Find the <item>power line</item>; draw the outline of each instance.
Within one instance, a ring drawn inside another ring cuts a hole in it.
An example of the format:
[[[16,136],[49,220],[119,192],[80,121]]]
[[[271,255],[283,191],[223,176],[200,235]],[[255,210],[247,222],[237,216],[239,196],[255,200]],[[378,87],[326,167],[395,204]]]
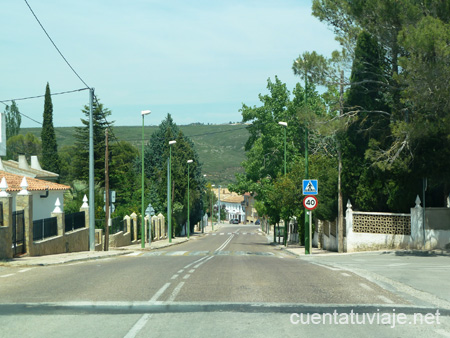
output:
[[[59,49],[54,42],[45,29],[36,15],[29,4],[28,4],[27,0],[24,0],[31,12],[42,29],[55,48],[63,59],[73,72],[86,87],[90,88],[87,84],[80,76],[71,65],[67,60]]]
[[[11,99],[5,100],[1,100],[0,102],[6,105],[5,102],[19,101],[24,100],[40,98],[45,97],[45,93],[44,95],[32,96],[28,97]],[[89,89],[90,88],[80,88],[82,89],[78,89],[67,91],[55,93],[52,93],[51,96],[57,95],[61,95],[66,94],[77,92]]]

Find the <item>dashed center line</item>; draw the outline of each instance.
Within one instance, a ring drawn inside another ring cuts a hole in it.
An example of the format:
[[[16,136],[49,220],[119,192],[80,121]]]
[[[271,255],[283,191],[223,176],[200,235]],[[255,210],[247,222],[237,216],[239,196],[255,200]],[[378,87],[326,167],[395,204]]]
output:
[[[172,280],[177,278],[179,275],[178,274],[174,274],[171,278]]]
[[[184,279],[188,279],[190,276],[190,274],[186,274],[183,278]]]

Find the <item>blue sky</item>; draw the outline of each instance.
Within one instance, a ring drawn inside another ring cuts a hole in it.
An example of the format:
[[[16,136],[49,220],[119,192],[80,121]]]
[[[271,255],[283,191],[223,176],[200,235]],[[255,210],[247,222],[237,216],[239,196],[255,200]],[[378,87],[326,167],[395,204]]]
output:
[[[276,75],[292,89],[299,80],[291,70],[293,60],[305,51],[316,51],[326,56],[339,47],[332,33],[326,26],[311,15],[311,1],[301,0],[220,1],[128,0],[27,0],[35,13],[65,57],[88,85],[95,88],[96,95],[112,113],[111,119],[117,125],[142,125],[140,110],[150,109],[153,113],[145,118],[146,125],[157,125],[170,112],[178,125],[196,122],[211,123],[223,123],[241,121],[240,109],[242,104],[259,105],[258,93],[266,93],[267,79]],[[53,93],[83,88],[84,84],[76,77],[54,48],[37,23],[24,1],[14,0],[3,0],[1,4],[0,41],[2,48],[0,55],[0,100],[43,95],[47,81]],[[82,117],[81,109],[88,101],[88,90],[73,94],[53,96],[55,126],[78,126]],[[17,102],[20,111],[38,121],[42,121],[44,102],[42,98]],[[38,127],[38,124],[23,117],[22,127]]]

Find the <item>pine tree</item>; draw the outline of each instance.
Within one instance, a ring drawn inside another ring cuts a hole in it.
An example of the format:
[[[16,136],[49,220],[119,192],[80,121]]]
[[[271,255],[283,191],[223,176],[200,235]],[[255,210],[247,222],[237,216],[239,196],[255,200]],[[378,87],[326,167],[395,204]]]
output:
[[[110,125],[106,118],[111,115],[111,111],[103,106],[104,105],[100,103],[93,106],[93,131],[94,153],[94,180],[96,184],[104,185],[105,151],[105,131]],[[75,144],[77,151],[74,159],[75,173],[75,177],[86,182],[89,180],[89,113],[90,111],[89,106],[85,105],[82,111],[86,118],[81,120],[83,127],[77,127],[75,130]]]
[[[47,83],[45,95],[44,109],[43,118],[43,125],[41,133],[42,147],[42,169],[50,171],[59,174],[60,170],[60,162],[57,150],[57,146],[55,133],[53,125],[53,108],[50,91],[49,84]]]

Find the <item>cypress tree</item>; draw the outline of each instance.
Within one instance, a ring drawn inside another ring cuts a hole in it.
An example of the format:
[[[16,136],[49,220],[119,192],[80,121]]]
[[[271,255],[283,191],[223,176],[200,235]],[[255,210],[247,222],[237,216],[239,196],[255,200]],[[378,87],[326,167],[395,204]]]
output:
[[[53,125],[53,107],[50,92],[49,84],[47,83],[45,95],[44,109],[43,118],[43,125],[41,133],[42,147],[42,169],[50,171],[59,174],[60,170],[60,164],[59,157],[57,151],[57,146],[55,133]]]

